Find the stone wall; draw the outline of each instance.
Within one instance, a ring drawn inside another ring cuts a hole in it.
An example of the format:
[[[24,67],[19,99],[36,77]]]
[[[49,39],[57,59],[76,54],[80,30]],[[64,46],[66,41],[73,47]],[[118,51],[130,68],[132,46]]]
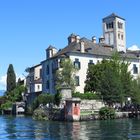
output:
[[[81,110],[101,110],[99,109],[105,106],[103,102],[96,100],[81,100],[80,107]]]

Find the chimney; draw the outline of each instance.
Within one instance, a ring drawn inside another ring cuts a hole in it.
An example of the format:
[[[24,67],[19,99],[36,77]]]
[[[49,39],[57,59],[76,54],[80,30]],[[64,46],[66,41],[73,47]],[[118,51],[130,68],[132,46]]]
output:
[[[71,43],[76,41],[76,35],[72,33],[68,38],[68,45]]]
[[[76,38],[76,43],[79,43],[80,41],[80,36],[78,35],[74,38]]]
[[[84,41],[81,41],[80,44],[80,49],[81,53],[84,53],[85,51],[85,45]]]
[[[92,39],[92,41],[95,45],[96,43],[96,36],[93,36]]]
[[[104,43],[105,39],[102,35],[99,39],[99,43]]]

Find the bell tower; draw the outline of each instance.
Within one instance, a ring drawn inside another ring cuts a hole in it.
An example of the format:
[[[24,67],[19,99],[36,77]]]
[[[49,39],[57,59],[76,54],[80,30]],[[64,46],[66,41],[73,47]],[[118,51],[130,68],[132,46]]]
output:
[[[122,18],[113,13],[112,14],[104,18],[103,19],[103,35],[105,39],[105,43],[112,46],[119,52],[126,52],[126,40],[125,25],[125,19]]]

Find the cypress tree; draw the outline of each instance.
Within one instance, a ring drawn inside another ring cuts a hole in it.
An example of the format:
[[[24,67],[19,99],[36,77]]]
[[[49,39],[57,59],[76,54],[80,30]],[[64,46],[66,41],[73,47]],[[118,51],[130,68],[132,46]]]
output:
[[[16,77],[12,63],[11,65],[10,63],[7,71],[7,92],[9,92],[13,90],[16,86]]]

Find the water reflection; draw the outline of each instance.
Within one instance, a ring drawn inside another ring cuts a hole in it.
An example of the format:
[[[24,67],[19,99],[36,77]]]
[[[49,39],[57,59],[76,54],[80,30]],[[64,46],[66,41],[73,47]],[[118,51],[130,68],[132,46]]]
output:
[[[61,122],[41,121],[35,121],[31,119],[33,118],[27,117],[15,117],[1,116],[0,119],[0,139],[5,140],[11,140],[9,139],[18,140],[129,140],[140,139],[140,123],[139,119],[129,120],[131,119],[124,119],[105,121],[101,121],[81,122]]]

